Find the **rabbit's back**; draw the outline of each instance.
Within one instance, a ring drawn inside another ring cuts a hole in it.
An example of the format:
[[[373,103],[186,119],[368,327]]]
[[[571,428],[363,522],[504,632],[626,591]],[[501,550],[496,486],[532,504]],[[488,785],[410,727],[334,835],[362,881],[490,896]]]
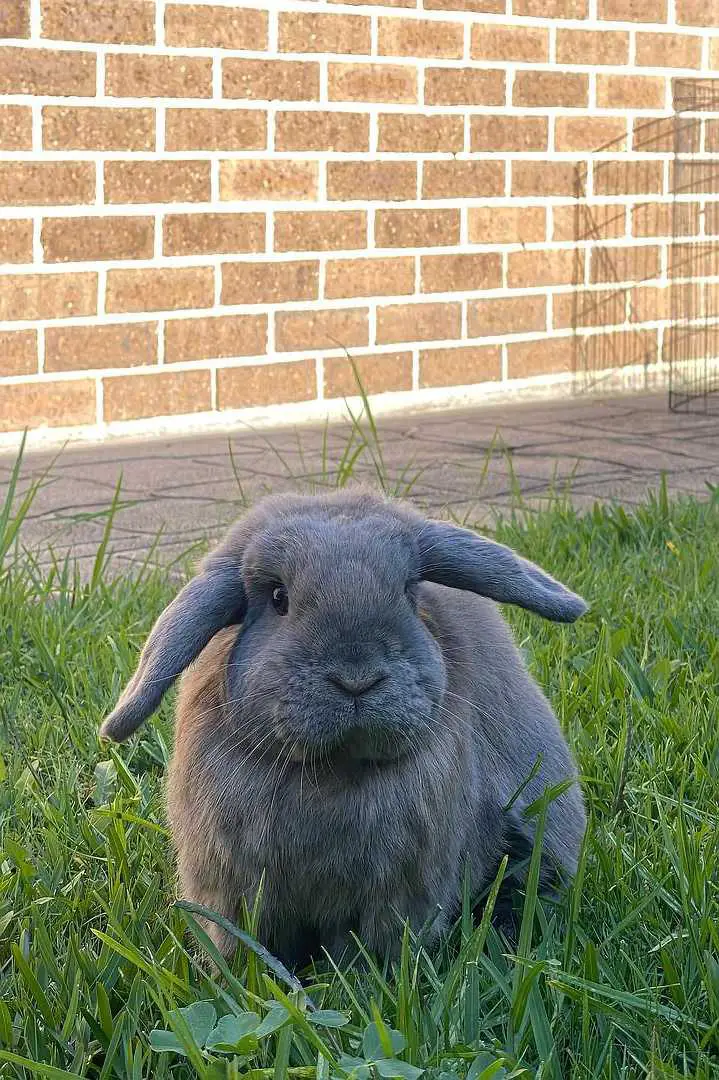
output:
[[[429,583],[422,585],[422,599],[441,645],[447,670],[448,682],[443,709],[459,716],[472,731],[479,783],[477,817],[481,822],[487,807],[486,791],[491,790],[489,812],[500,815],[503,809],[521,791],[513,806],[512,827],[521,826],[522,810],[541,796],[546,788],[576,778],[576,768],[557,719],[545,695],[530,674],[508,626],[496,604],[480,596]],[[569,874],[574,873],[586,822],[582,796],[577,782],[550,804],[544,841],[550,853]],[[483,846],[481,828],[477,842]]]

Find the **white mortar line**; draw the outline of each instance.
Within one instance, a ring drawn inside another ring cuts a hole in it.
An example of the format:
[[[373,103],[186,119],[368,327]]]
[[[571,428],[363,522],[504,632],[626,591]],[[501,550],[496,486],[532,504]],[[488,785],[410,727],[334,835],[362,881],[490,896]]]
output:
[[[165,0],[155,0],[155,29],[156,45],[159,47],[164,47],[165,41]]]
[[[29,9],[30,7],[30,40],[34,45],[41,37],[42,27],[41,0],[30,0]]]

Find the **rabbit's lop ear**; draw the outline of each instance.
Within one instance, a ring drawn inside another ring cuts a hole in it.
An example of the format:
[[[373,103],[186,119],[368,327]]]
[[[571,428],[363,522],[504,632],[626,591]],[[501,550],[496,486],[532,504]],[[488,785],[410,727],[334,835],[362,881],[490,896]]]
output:
[[[421,575],[426,580],[480,594],[499,602],[517,605],[556,622],[573,622],[588,609],[585,601],[529,561],[524,559],[507,547],[464,529],[440,522],[427,522],[418,530],[417,541],[420,554]]]
[[[100,736],[118,742],[124,741],[157,709],[164,694],[178,677],[199,654],[212,637],[223,628],[242,620],[246,609],[246,597],[239,569],[236,565],[210,568],[189,582],[157,620],[143,649],[137,670],[123,692],[114,710],[104,721],[100,729]]]

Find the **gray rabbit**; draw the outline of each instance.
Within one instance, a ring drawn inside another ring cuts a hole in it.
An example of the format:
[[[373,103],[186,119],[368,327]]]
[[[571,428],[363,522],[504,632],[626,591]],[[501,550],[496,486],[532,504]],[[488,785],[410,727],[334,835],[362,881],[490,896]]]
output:
[[[574,872],[585,827],[585,812],[571,756],[550,705],[528,673],[495,601],[515,604],[555,621],[572,622],[587,609],[580,598],[510,549],[459,527],[426,519],[408,505],[358,490],[315,496],[272,496],[247,513],[160,617],[145,646],[136,672],[101,730],[102,737],[123,741],[157,708],[164,694],[183,671],[177,706],[175,749],[168,776],[168,808],[183,895],[234,920],[243,896],[251,904],[264,874],[260,937],[269,948],[294,967],[324,948],[336,957],[354,932],[377,954],[397,951],[400,917],[436,940],[457,913],[466,865],[477,892],[493,880],[502,856],[531,852],[534,823],[522,811],[549,787],[569,778],[569,788],[549,805],[544,842],[542,880],[546,887]],[[235,944],[215,923],[206,927],[223,954]]]

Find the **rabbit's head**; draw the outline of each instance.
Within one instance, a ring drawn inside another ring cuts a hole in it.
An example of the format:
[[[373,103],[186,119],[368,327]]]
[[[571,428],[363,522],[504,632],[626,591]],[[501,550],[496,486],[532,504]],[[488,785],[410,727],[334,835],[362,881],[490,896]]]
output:
[[[421,582],[428,581],[477,593],[498,601],[516,604],[557,621],[573,621],[586,609],[583,601],[542,571],[500,544],[453,525],[427,520],[407,506],[366,493],[344,492],[321,497],[279,496],[264,500],[231,531],[228,537],[161,616],[150,634],[137,671],[112,714],[105,720],[100,734],[119,741],[129,736],[157,707],[165,691],[223,626],[243,624],[227,666],[227,694],[237,718],[252,716],[253,723],[301,755],[310,748],[329,752],[340,747],[348,757],[375,759],[398,756],[437,723],[436,708],[447,684],[442,650],[421,607]]]

